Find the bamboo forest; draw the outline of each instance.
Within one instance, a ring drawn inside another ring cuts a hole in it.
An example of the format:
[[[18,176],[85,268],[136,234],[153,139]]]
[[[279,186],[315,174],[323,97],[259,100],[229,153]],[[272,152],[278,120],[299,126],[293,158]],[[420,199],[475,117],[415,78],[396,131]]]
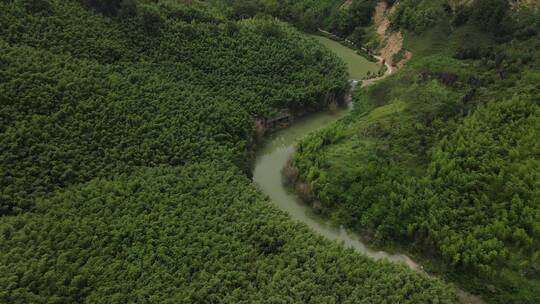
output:
[[[540,303],[540,2],[531,0],[0,0],[0,304],[113,303],[269,303],[356,304],[431,303],[435,304]]]

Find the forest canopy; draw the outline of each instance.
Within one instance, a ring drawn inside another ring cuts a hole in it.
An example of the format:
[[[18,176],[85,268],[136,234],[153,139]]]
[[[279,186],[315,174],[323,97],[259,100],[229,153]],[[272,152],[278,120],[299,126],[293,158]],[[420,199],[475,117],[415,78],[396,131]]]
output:
[[[254,120],[285,112],[319,108],[328,93],[338,94],[349,88],[345,66],[335,55],[291,26],[268,16],[235,20],[209,2],[189,1],[16,0],[0,2],[0,197],[0,301],[4,303],[312,303],[456,303],[455,290],[440,281],[412,271],[401,265],[374,261],[316,235],[275,208],[255,189],[247,175],[253,151]]]
[[[316,107],[325,93],[342,91],[348,85],[344,64],[328,51],[284,24],[272,19],[233,21],[216,24],[212,22],[188,23],[180,19],[163,17],[163,25],[158,34],[147,34],[146,17],[114,19],[98,16],[74,3],[56,4],[58,13],[44,18],[37,15],[26,16],[23,5],[2,4],[2,32],[7,46],[1,56],[5,105],[1,110],[0,141],[4,149],[0,159],[1,213],[8,213],[31,208],[33,198],[63,187],[114,173],[128,172],[137,166],[180,165],[199,160],[217,159],[231,162],[243,167],[252,132],[253,118],[259,116],[268,117],[283,109],[296,110],[307,107]],[[152,8],[159,17],[162,11],[169,12],[167,5]]]

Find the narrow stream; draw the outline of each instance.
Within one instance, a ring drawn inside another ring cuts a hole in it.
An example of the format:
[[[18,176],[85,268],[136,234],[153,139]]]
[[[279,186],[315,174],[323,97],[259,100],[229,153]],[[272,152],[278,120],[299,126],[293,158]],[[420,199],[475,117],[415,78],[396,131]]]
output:
[[[304,223],[319,234],[329,239],[341,242],[346,246],[354,249],[375,259],[387,259],[391,261],[407,264],[411,269],[417,269],[418,265],[407,256],[402,254],[391,254],[381,251],[372,250],[363,243],[358,236],[341,227],[336,227],[326,220],[314,213],[312,209],[301,201],[298,196],[290,191],[284,184],[284,178],[282,174],[282,170],[295,151],[295,145],[300,139],[309,133],[321,128],[326,127],[346,115],[348,109],[343,108],[330,113],[330,111],[317,113],[297,121],[291,126],[276,132],[267,137],[262,147],[258,152],[253,177],[254,181],[264,193],[268,195],[276,206],[290,214],[291,218]]]

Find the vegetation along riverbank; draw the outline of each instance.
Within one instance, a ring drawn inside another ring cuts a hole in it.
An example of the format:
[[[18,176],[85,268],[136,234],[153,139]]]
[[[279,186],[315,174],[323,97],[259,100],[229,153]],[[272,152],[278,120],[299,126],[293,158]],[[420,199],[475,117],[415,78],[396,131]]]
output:
[[[540,204],[539,147],[536,139],[540,136],[539,103],[539,13],[537,4],[522,1],[398,1],[390,10],[388,29],[402,31],[404,48],[413,54],[412,59],[397,73],[355,94],[355,108],[350,117],[305,139],[299,146],[293,164],[317,208],[336,222],[361,232],[377,245],[405,248],[421,259],[427,270],[457,282],[462,287],[485,298],[489,303],[537,303],[540,299],[539,247],[540,243]]]

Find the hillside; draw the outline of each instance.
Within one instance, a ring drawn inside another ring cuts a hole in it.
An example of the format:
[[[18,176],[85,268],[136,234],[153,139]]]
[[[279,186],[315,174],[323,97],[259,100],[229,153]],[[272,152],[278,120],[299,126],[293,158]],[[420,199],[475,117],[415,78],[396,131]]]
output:
[[[30,15],[19,2],[2,5],[2,36],[6,51],[2,55],[3,88],[6,107],[2,108],[1,142],[5,149],[2,154],[0,180],[6,186],[2,190],[2,213],[31,208],[32,198],[70,185],[115,173],[129,172],[136,166],[179,165],[209,159],[228,161],[242,167],[247,156],[254,117],[269,117],[283,108],[294,110],[319,106],[325,93],[345,90],[347,81],[343,64],[327,51],[315,45],[287,26],[270,19],[235,22],[220,21],[213,16],[186,12],[179,8],[164,6],[140,6],[140,16],[113,19],[101,17],[74,4],[57,5]]]
[[[182,1],[18,0],[0,2],[0,171],[0,303],[406,303],[456,303],[455,291],[443,282],[412,271],[402,265],[374,261],[317,235],[275,208],[254,188],[247,174],[255,145],[255,121],[286,111],[293,113],[325,108],[328,96],[340,97],[348,87],[346,68],[339,59],[312,39],[287,24],[267,16],[237,20],[209,2]]]
[[[403,31],[405,49],[414,53],[411,61],[395,75],[356,93],[355,110],[351,116],[335,126],[317,133],[303,141],[293,163],[299,170],[299,179],[311,189],[312,203],[333,220],[363,233],[371,242],[380,246],[404,248],[422,260],[428,270],[458,282],[460,286],[484,297],[490,303],[538,303],[540,299],[540,175],[539,147],[536,139],[540,137],[540,52],[540,13],[526,4],[515,4],[503,0],[462,2],[401,0],[392,8],[390,29]]]

